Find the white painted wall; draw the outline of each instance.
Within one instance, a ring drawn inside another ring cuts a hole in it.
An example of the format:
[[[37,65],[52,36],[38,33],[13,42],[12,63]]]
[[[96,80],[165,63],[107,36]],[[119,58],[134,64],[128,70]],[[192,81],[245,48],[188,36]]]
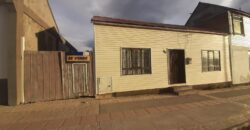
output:
[[[0,79],[8,79],[8,70],[15,70],[15,68],[10,68],[10,66],[13,66],[12,63],[13,60],[9,60],[12,59],[16,56],[15,55],[16,31],[16,14],[13,9],[12,7],[12,10],[10,6],[3,5],[1,6],[0,7]]]
[[[249,64],[248,51],[250,51],[250,18],[245,16],[243,16],[244,27],[245,35],[231,35],[231,44],[232,44],[231,48],[231,52],[232,70],[232,80],[233,84],[240,84],[249,83],[250,81],[250,75]],[[231,16],[229,16],[230,18],[228,19],[231,19]],[[232,27],[231,25],[231,29],[232,31]]]
[[[186,75],[187,83],[183,85],[200,85],[204,84],[228,82],[231,81],[229,62],[229,57],[228,38],[223,36],[217,35],[197,33],[190,33],[158,30],[146,29],[133,28],[99,25],[94,25],[95,41],[95,63],[97,87],[97,93],[102,94],[118,92],[132,91],[141,90],[162,88],[171,87],[168,81],[168,71],[169,67],[168,62],[168,56],[163,51],[167,49],[185,49],[186,57],[192,58],[192,64],[186,66]],[[121,48],[151,48],[152,74],[138,75],[133,75],[125,76],[121,75]],[[207,72],[202,72],[201,50],[220,50],[221,56],[221,71]]]
[[[232,55],[232,68],[233,80],[233,84],[238,84],[249,83],[250,81],[250,74],[249,63],[248,52],[250,49],[250,48],[246,47],[234,46],[232,46],[231,57]]]

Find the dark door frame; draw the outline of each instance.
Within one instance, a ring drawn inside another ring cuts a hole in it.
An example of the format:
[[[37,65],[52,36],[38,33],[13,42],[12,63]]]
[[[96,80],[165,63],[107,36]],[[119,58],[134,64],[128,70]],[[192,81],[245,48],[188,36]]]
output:
[[[185,84],[186,82],[186,70],[185,55],[185,49],[168,49],[167,54],[168,61],[167,59],[168,65],[168,80],[170,85],[177,84]],[[171,64],[170,59],[171,61],[170,57],[171,59],[170,54],[171,56],[171,51],[183,51],[184,53],[183,63],[184,67],[183,69],[184,69],[183,77],[185,81],[184,82],[176,83],[172,83],[174,82],[170,80],[172,79],[171,76],[172,78],[171,70]]]

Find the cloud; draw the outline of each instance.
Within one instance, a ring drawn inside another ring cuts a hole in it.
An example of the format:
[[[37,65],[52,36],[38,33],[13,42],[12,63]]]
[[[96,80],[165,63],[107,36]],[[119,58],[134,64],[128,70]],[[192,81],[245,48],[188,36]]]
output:
[[[74,46],[80,50],[85,50],[85,48],[90,49],[88,48],[93,47],[93,27],[90,21],[93,15],[114,17],[121,18],[153,22],[175,24],[184,24],[197,5],[200,0],[191,0],[186,1],[182,0],[50,0],[52,7],[53,12],[55,16],[59,29],[60,33],[70,41]],[[211,3],[226,6],[233,7],[238,9],[242,9],[250,12],[249,6],[250,2],[247,0],[201,0],[203,2]]]

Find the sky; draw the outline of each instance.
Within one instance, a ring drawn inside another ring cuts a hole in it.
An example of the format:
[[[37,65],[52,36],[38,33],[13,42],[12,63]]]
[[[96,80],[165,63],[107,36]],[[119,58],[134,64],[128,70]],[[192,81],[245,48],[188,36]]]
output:
[[[103,16],[117,18],[136,20],[143,21],[160,23],[173,24],[184,25],[192,12],[193,12],[199,1],[209,3],[240,9],[244,11],[250,12],[250,0],[49,0],[50,4],[58,26],[60,34],[66,38],[75,47],[80,51],[90,50],[93,46],[93,26],[91,23],[91,18],[94,16]]]

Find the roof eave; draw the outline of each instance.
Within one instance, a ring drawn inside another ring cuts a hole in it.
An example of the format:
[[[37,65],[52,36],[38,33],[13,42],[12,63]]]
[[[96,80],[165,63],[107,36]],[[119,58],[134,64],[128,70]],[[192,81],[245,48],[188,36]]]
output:
[[[187,29],[189,28],[185,29],[174,28],[162,27],[152,27],[148,26],[136,25],[126,24],[116,23],[108,22],[96,21],[92,19],[93,20],[91,20],[93,24],[98,25],[114,26],[125,27],[135,28],[148,29],[160,30],[169,31],[185,32],[197,33],[210,34],[218,35],[222,35],[226,36],[230,34],[227,33],[219,32],[208,31],[204,30],[197,30]]]

